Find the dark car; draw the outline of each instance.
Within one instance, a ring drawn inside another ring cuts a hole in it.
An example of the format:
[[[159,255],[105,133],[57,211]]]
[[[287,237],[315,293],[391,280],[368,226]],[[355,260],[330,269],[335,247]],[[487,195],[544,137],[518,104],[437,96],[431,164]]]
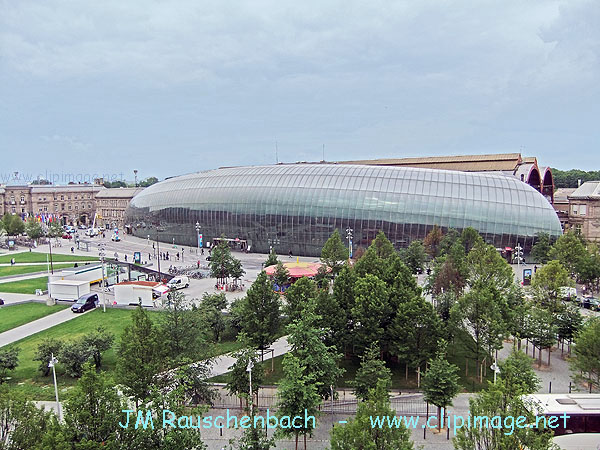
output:
[[[0,298],[0,305],[4,305],[4,300]]]
[[[63,234],[62,239],[72,239],[72,235],[68,233],[64,233],[66,234]]]
[[[95,293],[89,293],[83,295],[72,305],[71,310],[76,313],[83,312],[95,308],[98,302],[98,295]]]

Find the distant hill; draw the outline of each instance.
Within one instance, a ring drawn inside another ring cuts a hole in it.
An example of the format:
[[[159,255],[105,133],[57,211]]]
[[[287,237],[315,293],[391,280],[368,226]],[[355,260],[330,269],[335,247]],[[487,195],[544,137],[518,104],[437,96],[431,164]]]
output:
[[[552,172],[554,179],[555,188],[578,188],[578,180],[581,180],[581,184],[587,181],[600,181],[600,171],[585,171],[577,169],[573,169],[565,171],[562,171],[558,169],[552,168]]]

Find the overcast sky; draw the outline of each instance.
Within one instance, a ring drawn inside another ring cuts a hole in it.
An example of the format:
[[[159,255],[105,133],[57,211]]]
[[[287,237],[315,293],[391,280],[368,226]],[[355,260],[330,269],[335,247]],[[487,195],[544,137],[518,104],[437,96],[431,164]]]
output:
[[[112,173],[131,179],[136,168],[141,179],[154,174],[160,178],[226,165],[275,163],[277,141],[279,161],[322,160],[323,144],[326,160],[506,152],[537,156],[541,164],[564,168],[600,169],[600,4],[599,0],[408,1],[254,1],[49,0],[0,0],[0,173]]]

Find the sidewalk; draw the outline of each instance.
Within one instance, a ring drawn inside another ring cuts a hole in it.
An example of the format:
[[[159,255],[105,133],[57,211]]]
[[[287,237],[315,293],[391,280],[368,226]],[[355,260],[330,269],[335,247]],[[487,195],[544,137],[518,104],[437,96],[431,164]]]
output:
[[[0,334],[0,347],[6,346],[36,333],[43,331],[61,323],[66,322],[87,313],[79,314],[73,313],[70,308],[58,312],[28,323]]]

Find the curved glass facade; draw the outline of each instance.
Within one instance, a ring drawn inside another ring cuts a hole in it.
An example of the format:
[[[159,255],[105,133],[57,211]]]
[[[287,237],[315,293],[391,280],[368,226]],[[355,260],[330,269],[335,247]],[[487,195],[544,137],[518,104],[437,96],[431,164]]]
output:
[[[200,224],[204,243],[222,235],[247,240],[251,251],[267,253],[272,245],[280,255],[292,251],[294,255],[320,255],[322,245],[336,228],[344,235],[347,227],[353,228],[353,245],[366,247],[381,229],[397,248],[407,246],[411,240],[424,238],[435,224],[444,229],[472,227],[478,230],[486,241],[498,247],[523,245],[526,249],[531,246],[537,233],[544,232],[556,237],[562,233],[558,217],[549,202],[532,187],[514,178],[501,175],[403,167],[323,164],[292,164],[225,168],[171,178],[149,187],[133,198],[126,214],[126,222],[134,235],[192,246],[196,245],[196,221]]]

